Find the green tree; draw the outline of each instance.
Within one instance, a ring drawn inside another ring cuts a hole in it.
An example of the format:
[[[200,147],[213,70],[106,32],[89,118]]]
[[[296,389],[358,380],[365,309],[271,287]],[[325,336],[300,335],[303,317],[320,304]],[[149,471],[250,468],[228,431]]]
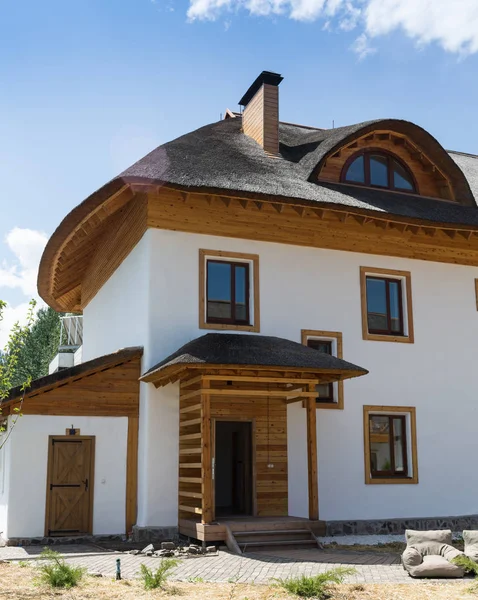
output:
[[[40,309],[37,313],[36,318],[24,337],[23,343],[18,353],[18,357],[12,375],[12,379],[13,387],[21,385],[29,379],[33,380],[48,374],[48,367],[51,361],[58,352],[60,337],[60,314],[48,307]]]
[[[0,358],[0,402],[7,398],[11,389],[15,384],[15,374],[18,368],[21,353],[30,334],[35,317],[35,309],[36,303],[33,299],[29,305],[29,309],[27,315],[26,322],[23,326],[17,321],[10,332],[8,340],[4,350]],[[0,443],[0,448],[3,447],[21,415],[21,410],[25,393],[31,381],[31,377],[27,377],[20,385],[23,393],[19,405],[13,408],[13,415],[8,432]],[[0,323],[2,320],[6,303],[0,299]],[[5,423],[3,420],[0,425],[0,432],[5,432]]]

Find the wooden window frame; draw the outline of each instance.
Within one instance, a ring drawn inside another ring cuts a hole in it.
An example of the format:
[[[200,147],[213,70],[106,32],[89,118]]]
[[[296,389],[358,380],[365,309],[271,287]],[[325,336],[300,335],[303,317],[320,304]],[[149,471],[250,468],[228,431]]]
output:
[[[369,333],[379,335],[385,335],[389,336],[391,335],[404,336],[403,303],[403,297],[402,280],[386,276],[375,276],[366,274],[366,279],[365,284],[368,280],[385,281],[386,305],[387,329],[370,329],[368,322],[368,306],[367,309],[367,328]],[[391,310],[390,301],[390,284],[393,283],[398,284],[399,302],[398,310],[399,314],[399,330],[395,332],[392,328]]]
[[[232,261],[224,261],[206,257],[205,261],[206,275],[206,299],[205,303],[206,317],[207,324],[228,324],[235,325],[250,326],[250,263],[246,262]],[[231,304],[231,318],[208,317],[208,279],[209,275],[208,266],[210,263],[217,264],[225,264],[231,267],[230,291],[231,297],[230,306]],[[246,318],[243,320],[236,318],[236,267],[245,268],[245,278]]]
[[[200,249],[199,254],[199,329],[222,330],[230,330],[254,332],[260,332],[260,307],[259,284],[259,256],[255,254],[249,254],[223,251]],[[243,324],[232,321],[209,322],[207,319],[207,262],[210,260],[214,262],[236,263],[248,266],[248,277],[246,295],[248,299],[248,304],[247,311],[249,319],[249,324]]]
[[[368,187],[376,189],[389,190],[402,193],[419,195],[419,188],[415,176],[408,166],[396,155],[386,150],[379,148],[366,148],[355,153],[347,159],[341,171],[340,180],[343,183]],[[387,160],[387,186],[382,186],[371,183],[370,174],[370,159],[371,155],[377,155]],[[393,161],[396,161],[405,171],[409,177],[413,186],[413,190],[409,190],[395,187],[393,181]],[[363,156],[364,162],[364,182],[347,180],[346,176],[350,166],[359,156]]]
[[[343,359],[343,337],[342,332],[305,329],[301,329],[301,343],[306,346],[308,345],[308,339],[317,339],[327,341],[331,341],[335,340],[336,344],[336,357],[342,359]],[[344,381],[337,381],[337,402],[324,403],[316,402],[316,409],[327,409],[344,410]]]
[[[362,336],[364,340],[379,341],[410,343],[414,343],[413,309],[412,300],[411,273],[406,271],[360,266],[360,273],[361,306],[362,320]],[[401,284],[400,289],[401,317],[403,334],[391,333],[382,333],[370,332],[368,326],[367,293],[367,277],[395,280],[400,280]],[[406,315],[406,332],[404,325],[404,318]]]
[[[408,468],[408,441],[406,421],[406,415],[394,415],[390,414],[384,415],[377,415],[369,412],[369,436],[370,434],[370,423],[374,417],[388,418],[389,429],[388,442],[390,453],[390,469],[380,471],[378,470],[374,471],[370,463],[370,469],[372,478],[388,478],[398,478],[396,477],[408,478],[409,469]],[[402,424],[403,439],[402,456],[402,460],[404,467],[402,472],[397,471],[395,463],[396,454],[395,454],[393,422],[396,420],[400,420]]]
[[[368,405],[363,407],[364,447],[364,456],[365,484],[381,485],[382,484],[419,484],[418,474],[417,442],[416,423],[416,407],[387,406],[376,406]],[[407,465],[409,475],[405,477],[397,475],[393,476],[373,476],[371,469],[371,448],[369,424],[371,415],[389,416],[394,417],[403,416],[405,421],[405,430]],[[408,459],[411,455],[411,461]]]

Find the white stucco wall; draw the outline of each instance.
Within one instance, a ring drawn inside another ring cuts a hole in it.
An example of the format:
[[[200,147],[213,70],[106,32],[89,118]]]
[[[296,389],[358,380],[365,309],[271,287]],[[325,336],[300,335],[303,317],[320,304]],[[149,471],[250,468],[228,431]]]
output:
[[[8,539],[8,516],[10,469],[10,458],[11,454],[10,449],[11,441],[8,435],[8,428],[10,425],[11,417],[8,417],[4,432],[0,437],[0,445],[2,445],[0,452],[0,536],[4,539]]]
[[[147,346],[147,324],[149,293],[149,230],[136,246],[86,307],[83,312],[83,335],[82,358],[83,362],[118,350],[122,348],[134,346]]]
[[[95,467],[93,521],[93,531],[95,535],[125,533],[127,417],[75,417],[26,415],[19,419],[10,439],[10,472],[8,526],[8,538],[44,536],[48,453],[48,439],[50,435],[65,435],[65,430],[73,425],[81,430],[81,435],[96,436],[95,445]]]
[[[208,332],[198,328],[198,255],[199,248],[260,254],[261,334],[279,336],[300,342],[301,328],[343,332],[344,358],[368,369],[371,374],[345,383],[345,411],[319,410],[317,414],[320,518],[328,520],[459,515],[477,513],[478,480],[468,477],[474,470],[473,447],[476,439],[478,372],[474,365],[478,325],[474,288],[478,268],[412,260],[149,229],[142,241],[85,310],[85,349],[95,336],[94,349],[106,346],[101,338],[109,317],[107,308],[119,300],[122,309],[112,308],[111,320],[119,324],[118,313],[122,313],[122,330],[117,332],[113,349],[133,343],[146,346],[143,364],[145,370],[191,339]],[[177,450],[176,405],[171,391],[142,385],[140,435],[140,524],[169,525],[176,521]],[[419,485],[364,485],[363,434],[363,405],[389,405],[416,406],[417,414]],[[378,267],[411,271],[415,336],[415,344],[363,341],[362,337],[359,266]],[[288,408],[290,478],[289,489],[290,514],[306,515],[307,490],[304,411],[297,405]],[[144,297],[125,303],[124,296],[132,293],[132,280],[137,294],[147,294],[146,314],[134,307],[146,305]],[[164,481],[165,471],[172,481]]]

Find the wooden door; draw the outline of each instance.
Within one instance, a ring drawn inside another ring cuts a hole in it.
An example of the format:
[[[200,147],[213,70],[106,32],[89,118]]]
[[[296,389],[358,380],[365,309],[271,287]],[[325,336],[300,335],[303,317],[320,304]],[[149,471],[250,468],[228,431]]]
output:
[[[46,516],[46,536],[92,534],[93,495],[94,437],[70,437],[66,436],[58,437],[49,436],[49,447]]]

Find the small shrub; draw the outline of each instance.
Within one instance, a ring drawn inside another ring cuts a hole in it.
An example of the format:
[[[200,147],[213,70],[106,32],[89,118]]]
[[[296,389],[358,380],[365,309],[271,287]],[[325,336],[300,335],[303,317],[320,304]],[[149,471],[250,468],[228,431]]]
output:
[[[177,566],[178,562],[176,559],[170,558],[161,559],[161,563],[155,572],[147,567],[144,563],[140,565],[141,573],[140,571],[140,576],[143,582],[144,588],[147,590],[162,588],[167,580],[172,570]]]
[[[47,561],[39,566],[40,575],[39,577],[40,581],[56,588],[64,588],[68,589],[77,586],[85,574],[86,570],[82,567],[69,565],[65,562],[60,553],[54,551],[46,547],[40,556]]]
[[[466,573],[474,574],[478,578],[478,563],[477,563],[468,557],[463,555],[461,555],[454,558],[451,562],[461,567],[465,570],[465,574]]]
[[[280,579],[276,580],[278,584],[291,594],[304,598],[316,598],[320,600],[327,598],[329,595],[331,585],[342,583],[346,576],[356,573],[354,568],[338,568],[313,576],[303,576],[285,579]]]
[[[197,577],[188,577],[187,581],[190,583],[204,583],[204,579],[201,577],[195,576]]]

